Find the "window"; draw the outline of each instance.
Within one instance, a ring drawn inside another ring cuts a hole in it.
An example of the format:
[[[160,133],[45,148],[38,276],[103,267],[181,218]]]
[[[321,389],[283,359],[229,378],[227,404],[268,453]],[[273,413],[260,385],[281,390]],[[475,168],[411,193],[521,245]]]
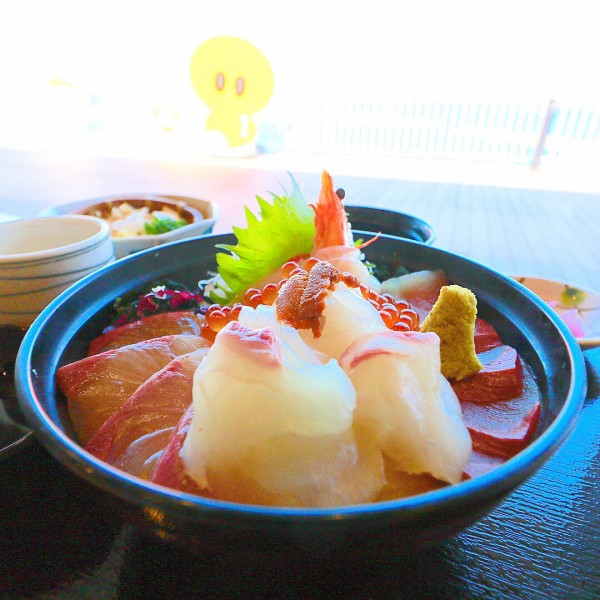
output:
[[[227,145],[205,126],[210,110],[197,95],[190,81],[190,59],[203,41],[225,34],[245,39],[260,49],[272,67],[275,85],[269,104],[245,121],[246,128],[256,120],[258,150],[267,153],[300,153],[481,160],[518,163],[598,165],[600,161],[600,86],[594,61],[600,54],[600,39],[596,34],[591,2],[550,3],[546,2],[384,2],[376,0],[352,9],[346,2],[306,2],[294,5],[265,1],[206,3],[176,0],[168,3],[106,0],[101,3],[61,0],[50,3],[26,0],[1,7],[2,93],[0,97],[0,146],[70,148],[111,154],[188,158],[227,151]],[[240,76],[235,81],[238,96],[251,91],[252,82]]]

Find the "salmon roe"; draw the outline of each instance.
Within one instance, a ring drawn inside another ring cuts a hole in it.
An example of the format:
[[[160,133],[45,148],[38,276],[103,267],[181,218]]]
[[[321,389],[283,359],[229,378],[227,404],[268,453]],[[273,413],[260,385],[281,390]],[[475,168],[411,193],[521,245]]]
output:
[[[303,271],[309,272],[319,260],[311,256],[301,267],[296,261],[288,261],[283,265],[281,270],[282,278],[277,284],[273,283],[266,284],[262,289],[256,288],[251,288],[246,291],[242,301],[225,307],[218,304],[211,305],[206,309],[205,318],[201,328],[201,335],[206,339],[213,342],[217,333],[231,321],[237,320],[244,305],[255,308],[261,305],[273,305],[277,297],[278,291],[287,281],[292,276]],[[420,317],[410,306],[406,301],[396,299],[389,294],[379,294],[364,284],[360,284],[359,289],[362,297],[371,303],[378,311],[386,327],[391,330],[405,332],[418,330],[420,325]]]

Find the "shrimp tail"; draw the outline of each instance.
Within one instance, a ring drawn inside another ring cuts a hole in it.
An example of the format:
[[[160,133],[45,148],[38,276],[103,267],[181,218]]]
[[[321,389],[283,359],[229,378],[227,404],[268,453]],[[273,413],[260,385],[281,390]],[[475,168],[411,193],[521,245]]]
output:
[[[321,179],[321,189],[317,203],[310,205],[315,212],[314,225],[315,223],[314,251],[331,246],[350,246],[353,242],[350,226],[345,209],[341,200],[334,190],[333,181],[328,171],[323,171]]]
[[[376,241],[380,236],[382,232],[378,232],[377,234],[368,240],[355,246],[359,249],[362,249],[370,245]]]

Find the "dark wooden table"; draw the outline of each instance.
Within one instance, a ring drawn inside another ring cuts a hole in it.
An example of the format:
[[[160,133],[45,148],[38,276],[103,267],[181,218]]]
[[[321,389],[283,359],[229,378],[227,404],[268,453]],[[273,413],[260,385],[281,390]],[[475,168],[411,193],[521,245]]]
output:
[[[303,562],[281,558],[199,556],[144,537],[135,527],[121,520],[106,496],[62,468],[37,442],[0,460],[0,599],[259,598],[453,598],[600,599],[600,348],[584,351],[588,370],[588,395],[577,426],[565,444],[543,468],[486,517],[460,535],[416,556],[391,556],[377,563]],[[404,210],[429,220],[438,232],[436,244],[507,272],[565,279],[600,290],[597,235],[600,230],[600,197],[590,194],[570,194],[506,188],[342,176],[335,182],[346,189],[349,202]],[[252,203],[255,194],[281,190],[278,182],[289,183],[286,173],[244,166],[185,165],[97,159],[56,154],[0,151],[0,212],[31,216],[54,204],[116,193],[163,192],[209,197],[221,205],[221,219],[216,231],[226,231],[234,224],[241,224],[242,205]],[[319,173],[294,173],[308,198],[318,192]]]

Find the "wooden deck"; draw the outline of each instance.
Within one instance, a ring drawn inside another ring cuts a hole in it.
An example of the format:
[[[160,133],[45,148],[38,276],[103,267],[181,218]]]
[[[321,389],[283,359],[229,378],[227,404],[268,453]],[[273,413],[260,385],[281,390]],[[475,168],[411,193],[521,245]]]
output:
[[[420,217],[430,222],[437,231],[436,246],[465,256],[510,275],[541,276],[600,291],[599,235],[600,229],[600,193],[567,192],[493,184],[415,180],[399,169],[397,177],[351,174],[351,168],[339,173],[333,168],[329,168],[337,186],[346,189],[346,203],[393,209]],[[35,152],[0,150],[0,213],[16,216],[32,216],[51,206],[83,199],[123,193],[161,193],[184,194],[210,199],[218,203],[221,214],[215,232],[230,231],[232,224],[244,225],[243,206],[256,207],[255,196],[278,192],[290,183],[289,174],[279,167],[265,168],[267,161],[244,159],[226,161],[210,160],[193,163],[162,162],[134,159],[103,158],[59,152]],[[321,167],[292,170],[307,199],[317,199]]]

